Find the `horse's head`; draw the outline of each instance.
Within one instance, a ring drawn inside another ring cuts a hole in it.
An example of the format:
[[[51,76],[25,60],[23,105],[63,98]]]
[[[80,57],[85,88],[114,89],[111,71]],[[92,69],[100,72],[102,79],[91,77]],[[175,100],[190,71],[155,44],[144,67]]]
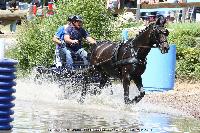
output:
[[[165,22],[166,24],[166,19],[163,17],[159,17],[161,18],[158,18],[156,22],[153,26],[153,29],[151,33],[151,36],[150,36],[154,44],[156,44],[156,48],[157,46],[161,51],[162,54],[167,53],[168,53],[169,47],[169,45],[167,39],[168,34],[169,36],[169,32],[164,26]]]

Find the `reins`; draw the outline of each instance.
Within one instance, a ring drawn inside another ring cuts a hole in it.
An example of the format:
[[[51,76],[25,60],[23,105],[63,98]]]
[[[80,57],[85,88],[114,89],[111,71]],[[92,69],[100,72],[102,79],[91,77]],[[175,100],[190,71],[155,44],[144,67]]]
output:
[[[124,43],[130,46],[130,48],[157,48],[158,47],[156,43],[156,46],[140,46],[132,45],[130,44],[134,41],[134,37],[129,43]]]

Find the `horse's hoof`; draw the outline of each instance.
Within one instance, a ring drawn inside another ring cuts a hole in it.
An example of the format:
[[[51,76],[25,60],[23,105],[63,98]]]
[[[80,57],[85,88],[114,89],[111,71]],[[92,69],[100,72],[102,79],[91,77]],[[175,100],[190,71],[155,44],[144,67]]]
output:
[[[132,100],[128,99],[130,98],[125,98],[124,100],[125,104],[132,104]]]
[[[140,97],[144,97],[145,93],[145,91],[141,92],[140,93]]]
[[[135,97],[132,101],[133,102],[137,103],[144,97],[144,93],[142,97],[141,95]]]

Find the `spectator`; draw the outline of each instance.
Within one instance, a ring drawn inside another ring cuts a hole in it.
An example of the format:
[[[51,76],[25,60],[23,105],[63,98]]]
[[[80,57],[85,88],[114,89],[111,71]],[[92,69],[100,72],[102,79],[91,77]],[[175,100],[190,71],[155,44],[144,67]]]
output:
[[[0,10],[6,10],[6,0],[0,0]]]
[[[19,2],[15,0],[13,0],[8,3],[9,7],[9,10],[13,11],[14,13],[14,11],[19,9]],[[10,25],[10,29],[11,33],[15,33],[16,32],[16,28],[17,20],[13,20]]]
[[[118,15],[115,10],[118,9],[120,9],[120,0],[107,0],[107,9],[111,11],[112,12],[114,17],[117,17]]]
[[[41,0],[32,0],[32,5],[36,5],[38,7],[42,6],[41,5]]]
[[[198,8],[194,7],[189,7],[186,14],[187,14],[187,18],[189,21],[190,22],[194,21],[195,23],[196,19],[196,9]]]
[[[31,15],[36,16],[43,16],[42,6],[41,1],[42,0],[32,0],[31,4],[32,2],[31,10],[33,14]]]
[[[131,8],[133,8],[134,4],[134,1],[132,0],[125,0],[125,3],[124,3],[126,7]]]
[[[140,0],[140,3],[143,4],[144,3],[145,4],[149,4],[150,2],[150,0]]]
[[[178,13],[177,18],[177,22],[182,22],[182,10],[178,10],[180,11],[177,11],[177,15]]]
[[[159,3],[159,0],[141,0],[141,3],[148,4],[155,4]],[[163,0],[162,2],[164,2]]]
[[[0,0],[0,10],[6,10],[6,0]],[[2,25],[1,27],[1,23],[3,23],[2,19],[1,21],[0,19],[0,34],[5,34],[1,31]]]
[[[169,10],[169,21],[173,23],[175,19],[175,11],[171,10],[170,12]]]
[[[13,0],[11,2],[10,0],[8,4],[9,6],[9,10],[18,10],[19,6],[19,1]]]

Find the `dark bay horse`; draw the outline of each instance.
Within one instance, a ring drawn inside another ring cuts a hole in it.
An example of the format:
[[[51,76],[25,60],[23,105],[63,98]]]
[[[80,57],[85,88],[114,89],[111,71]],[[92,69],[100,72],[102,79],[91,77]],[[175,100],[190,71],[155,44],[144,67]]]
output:
[[[167,37],[169,33],[167,29],[163,26],[166,22],[165,18],[160,18],[154,23],[150,24],[142,31],[135,37],[137,38],[129,39],[126,43],[116,44],[118,43],[106,42],[106,41],[98,43],[92,50],[90,62],[93,67],[90,73],[97,71],[101,73],[100,88],[102,89],[110,77],[117,78],[121,80],[123,85],[124,91],[124,102],[127,104],[135,102],[138,102],[144,97],[145,93],[143,89],[142,79],[141,76],[144,72],[146,68],[146,58],[152,47],[158,47],[163,54],[168,52],[169,46],[167,41]],[[131,80],[133,80],[139,90],[140,94],[133,99],[129,99],[129,87],[131,83]],[[86,96],[86,86],[82,91],[82,97]]]

